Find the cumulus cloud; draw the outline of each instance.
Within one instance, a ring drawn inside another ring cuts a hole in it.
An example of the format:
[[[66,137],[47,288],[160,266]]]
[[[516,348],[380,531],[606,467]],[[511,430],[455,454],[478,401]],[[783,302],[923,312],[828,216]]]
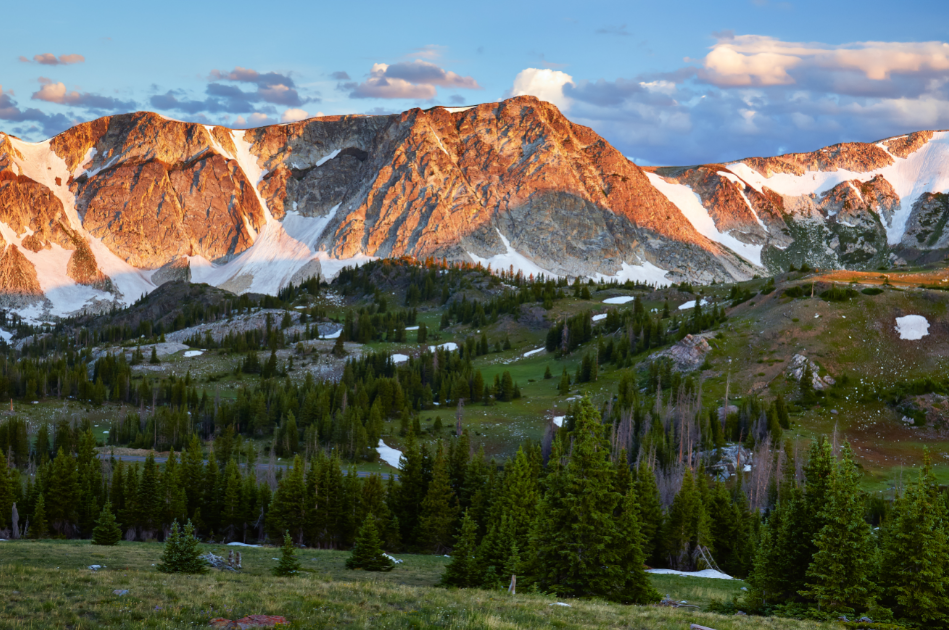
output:
[[[19,61],[27,63],[35,63],[52,66],[61,65],[67,65],[85,62],[84,56],[77,54],[65,54],[58,57],[50,53],[44,53],[33,56],[32,60],[22,56],[19,57]]]
[[[23,123],[29,125],[22,133],[26,134],[35,129],[42,132],[45,136],[49,137],[61,132],[73,125],[75,121],[70,119],[62,114],[48,114],[36,108],[23,109],[19,108],[10,91],[5,92],[0,84],[0,120],[16,123]]]
[[[187,94],[179,90],[169,90],[165,93],[153,95],[149,101],[154,109],[181,112],[191,114],[203,113],[218,114],[222,113],[235,114],[259,114],[264,116],[275,115],[279,106],[295,109],[307,102],[318,102],[320,98],[314,97],[306,99],[301,98],[291,77],[275,72],[262,73],[255,70],[239,66],[229,71],[212,70],[208,77],[209,82],[205,90],[206,99],[189,98]],[[250,91],[242,89],[238,84],[253,85],[257,88]],[[247,117],[242,125],[252,120]]]
[[[348,91],[350,98],[412,99],[429,100],[437,95],[436,87],[460,89],[482,89],[476,80],[469,76],[462,76],[421,59],[417,59],[411,62],[403,62],[392,64],[377,63],[372,66],[369,77],[362,83],[349,82],[339,84],[338,89]]]
[[[224,81],[257,85],[257,92],[249,93],[238,90],[241,94],[237,95],[232,92],[227,98],[252,99],[248,102],[257,102],[262,101],[285,106],[298,106],[303,104],[292,79],[288,76],[273,72],[263,73],[247,68],[238,67],[228,72],[222,72],[218,70],[212,70],[209,76],[209,95],[213,87],[222,88],[219,82]]]
[[[675,71],[608,80],[557,80],[527,71],[519,75],[513,93],[531,93],[556,103],[558,83],[572,120],[593,127],[625,153],[654,164],[690,164],[728,161],[748,156],[810,150],[843,141],[870,141],[915,130],[949,128],[949,43],[872,42],[835,46],[819,43],[798,43],[725,31],[714,34],[717,40],[705,57]]]
[[[267,115],[259,112],[254,112],[246,118],[243,116],[238,116],[233,122],[234,126],[238,128],[251,128],[275,124],[276,122]]]
[[[561,71],[548,69],[527,68],[519,73],[515,78],[510,96],[532,95],[542,100],[552,103],[565,112],[569,110],[571,104],[570,99],[565,94],[565,86],[575,86],[572,76]]]
[[[39,77],[41,88],[32,94],[32,99],[57,104],[96,110],[125,111],[135,108],[135,103],[130,101],[123,101],[115,98],[89,93],[81,93],[77,91],[69,91],[63,83],[53,81],[44,77]]]
[[[297,122],[308,118],[311,116],[307,112],[302,109],[296,108],[289,108],[283,112],[280,119],[282,123],[286,123]],[[317,113],[318,116],[323,114]]]
[[[338,81],[348,81],[352,79],[347,72],[343,71],[335,71],[330,74],[330,77]]]
[[[949,70],[949,42],[860,42],[835,46],[825,44],[786,42],[770,37],[754,35],[740,35],[718,41],[704,59],[702,78],[713,85],[728,87],[789,85],[808,85],[814,81],[826,81],[827,74],[850,74],[869,82],[889,81],[896,76],[917,76],[925,79],[945,75]]]
[[[414,84],[424,84],[445,87],[468,89],[482,89],[472,77],[463,77],[453,72],[445,70],[434,64],[421,60],[416,60],[412,62],[402,62],[384,67],[384,73],[387,78],[401,79]]]

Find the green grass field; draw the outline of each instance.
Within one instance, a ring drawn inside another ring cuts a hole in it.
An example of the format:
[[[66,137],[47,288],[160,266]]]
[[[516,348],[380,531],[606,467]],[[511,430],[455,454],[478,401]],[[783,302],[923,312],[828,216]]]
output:
[[[155,570],[163,546],[153,543],[122,543],[115,547],[94,547],[87,541],[0,541],[0,628],[44,629],[149,628],[203,628],[215,616],[235,619],[252,614],[285,615],[293,628],[605,628],[683,630],[693,622],[720,630],[783,629],[800,630],[832,627],[828,624],[781,619],[719,615],[695,610],[617,605],[595,600],[563,600],[538,594],[434,588],[448,559],[443,557],[407,555],[392,573],[369,573],[344,569],[345,552],[302,550],[297,552],[305,571],[294,578],[274,578],[269,571],[280,551],[275,548],[243,548],[244,571],[239,574],[215,571],[200,576],[166,575]],[[743,582],[668,576],[652,576],[659,593],[704,606],[712,599],[730,599],[743,586]],[[202,544],[203,549],[226,555],[227,547]],[[113,595],[116,589],[128,589],[128,596]],[[94,572],[86,568],[94,563],[105,567]]]

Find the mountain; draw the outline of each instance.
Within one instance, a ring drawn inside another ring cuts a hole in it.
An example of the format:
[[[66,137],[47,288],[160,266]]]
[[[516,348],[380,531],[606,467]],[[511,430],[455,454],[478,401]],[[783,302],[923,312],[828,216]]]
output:
[[[537,273],[669,283],[742,280],[805,261],[822,266],[869,266],[936,255],[947,246],[948,133],[924,131],[872,144],[847,143],[809,153],[690,167],[640,169],[591,129],[570,122],[552,105],[529,96],[471,107],[416,109],[389,116],[331,116],[244,131],[174,121],[148,111],[109,117],[78,125],[46,142],[30,143],[0,132],[0,290],[6,303],[31,321],[130,303],[165,281],[180,279],[206,283],[235,292],[276,293],[282,286],[319,273],[332,278],[342,267],[378,257],[438,257]]]

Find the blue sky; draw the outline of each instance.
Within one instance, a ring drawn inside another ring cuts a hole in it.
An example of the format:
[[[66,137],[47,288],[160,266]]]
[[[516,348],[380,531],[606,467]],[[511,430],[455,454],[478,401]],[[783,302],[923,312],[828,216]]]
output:
[[[592,127],[631,158],[643,164],[691,164],[810,149],[845,140],[867,141],[924,128],[949,128],[949,2],[855,2],[744,0],[729,2],[496,2],[276,2],[67,3],[56,0],[44,3],[18,3],[5,7],[0,48],[0,130],[33,140],[43,139],[79,122],[114,113],[147,109],[178,119],[245,127],[322,114],[397,112],[410,108],[495,101],[517,93],[531,93],[555,103],[574,121]]]

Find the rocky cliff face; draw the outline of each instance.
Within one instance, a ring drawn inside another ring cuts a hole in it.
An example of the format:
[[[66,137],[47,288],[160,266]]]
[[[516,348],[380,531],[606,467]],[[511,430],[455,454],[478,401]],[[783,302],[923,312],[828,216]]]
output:
[[[380,256],[441,257],[538,273],[669,282],[743,279],[807,260],[825,265],[866,266],[884,261],[900,249],[939,249],[949,246],[941,194],[949,186],[947,133],[920,132],[871,144],[847,143],[812,152],[684,168],[640,169],[590,129],[571,123],[553,106],[530,96],[458,110],[416,109],[392,116],[335,116],[243,131],[169,120],[152,113],[130,113],[81,124],[44,143],[27,143],[0,133],[0,233],[5,240],[0,266],[0,294],[41,301],[44,316],[64,315],[90,304],[129,302],[169,280],[203,281],[229,290],[275,293],[281,286],[317,273],[332,275],[344,265]]]

